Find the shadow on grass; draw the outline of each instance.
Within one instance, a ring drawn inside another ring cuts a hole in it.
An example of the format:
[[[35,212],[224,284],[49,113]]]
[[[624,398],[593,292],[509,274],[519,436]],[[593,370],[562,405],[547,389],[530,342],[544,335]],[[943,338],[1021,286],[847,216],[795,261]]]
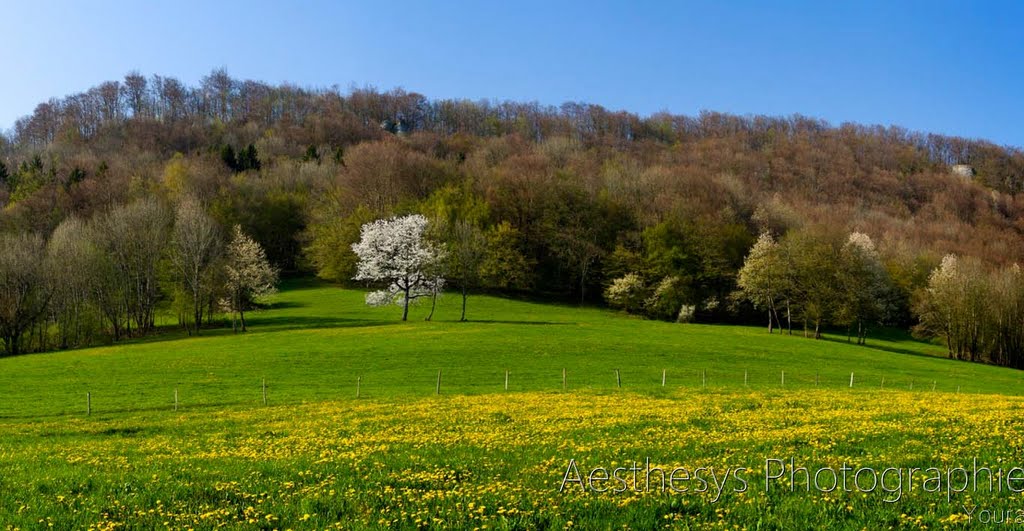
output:
[[[264,332],[294,330],[344,328],[356,328],[399,325],[402,321],[394,321],[354,319],[335,317],[285,316],[260,316],[247,319],[247,327],[250,332]],[[231,333],[230,328],[226,332]]]
[[[261,305],[260,308],[262,310],[269,310],[290,309],[306,307],[311,306],[306,303],[302,303],[294,301],[277,301],[267,304]]]
[[[932,353],[886,345],[873,343],[870,337],[867,339],[867,343],[862,345],[857,345],[855,341],[848,341],[844,338],[824,336],[820,340],[832,343],[843,344],[892,353],[923,357],[933,359],[946,357],[937,349]]]
[[[61,418],[76,417],[98,421],[110,420],[109,415],[158,412],[170,415],[179,415],[209,410],[220,411],[244,405],[259,407],[258,402],[250,400],[246,401],[236,400],[190,404],[182,407],[176,412],[172,406],[113,407],[93,408],[91,415],[86,415],[84,411],[72,410],[65,410],[58,412],[22,414],[6,414],[0,415],[0,420],[41,420]],[[42,432],[38,436],[51,438],[62,437],[72,437],[85,435],[92,436],[132,435],[138,430],[134,428],[125,429],[86,429],[82,431],[67,430]],[[162,430],[146,429],[155,432]],[[277,405],[290,405],[282,403]]]
[[[335,317],[284,316],[265,316],[257,314],[246,318],[247,333],[276,332],[295,330],[374,327],[400,324],[400,321],[350,319]],[[244,335],[244,333],[233,331],[229,320],[216,322],[201,329],[198,335],[194,331],[190,336],[180,325],[166,325],[158,326],[155,331],[147,335],[122,339],[118,341],[110,341],[82,347],[87,348],[159,343],[194,338],[208,338],[238,335]],[[0,351],[0,359],[73,350],[79,350],[78,348],[21,353],[17,355],[4,355]]]
[[[474,319],[468,319],[465,321],[454,320],[450,322],[480,323],[478,324],[498,324],[521,325],[575,325],[579,323],[560,321],[561,322],[552,321],[506,320]]]

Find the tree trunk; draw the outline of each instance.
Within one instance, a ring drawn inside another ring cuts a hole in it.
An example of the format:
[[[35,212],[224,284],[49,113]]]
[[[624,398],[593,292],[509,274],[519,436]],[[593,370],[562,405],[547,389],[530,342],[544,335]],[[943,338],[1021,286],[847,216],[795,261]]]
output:
[[[247,330],[246,323],[244,316],[244,309],[240,307],[239,308],[239,315],[241,326],[241,330],[244,334]]]
[[[409,290],[407,287],[404,291],[403,312],[402,321],[407,321],[410,299],[409,295]]]
[[[201,327],[202,321],[202,307],[198,298],[194,299],[194,321],[196,333],[197,337],[199,335],[199,331]]]
[[[5,344],[8,354],[12,355],[16,355],[20,354],[20,334],[10,333],[4,338]]]
[[[462,305],[461,316],[460,321],[465,322],[466,320],[466,310],[468,294],[467,289],[464,284],[462,287]]]
[[[792,333],[792,320],[790,304],[787,299],[786,306],[787,321],[788,329],[788,333],[791,337]]]
[[[581,298],[580,302],[582,305],[585,301],[586,289],[586,280],[589,263],[585,261],[582,268],[580,285],[581,289]]]
[[[437,290],[432,290],[432,294],[431,309],[428,315],[425,320],[427,321],[431,321],[434,314],[436,308]]]
[[[814,340],[815,339],[821,339],[821,335],[820,330],[821,319],[819,318],[815,320]]]
[[[768,311],[769,322],[768,323],[768,330],[769,334],[773,334],[773,322],[772,313],[770,309]]]

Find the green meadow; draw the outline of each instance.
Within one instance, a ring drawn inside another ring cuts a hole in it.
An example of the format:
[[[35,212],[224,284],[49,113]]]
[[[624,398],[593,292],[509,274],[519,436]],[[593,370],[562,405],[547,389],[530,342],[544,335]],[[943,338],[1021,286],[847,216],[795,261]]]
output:
[[[94,414],[173,408],[176,388],[180,408],[262,405],[262,385],[266,381],[268,402],[276,404],[355,398],[358,379],[360,397],[391,398],[435,395],[441,370],[441,394],[503,393],[508,370],[508,392],[561,390],[564,368],[567,389],[611,390],[619,387],[652,394],[679,388],[781,388],[848,388],[852,371],[855,389],[867,388],[976,393],[1018,394],[1023,387],[1020,371],[946,360],[940,347],[899,335],[869,338],[867,346],[853,345],[837,334],[816,342],[795,329],[793,335],[768,334],[764,328],[670,323],[638,319],[605,310],[517,301],[485,296],[470,296],[468,322],[458,322],[461,299],[453,295],[440,297],[434,321],[424,322],[430,304],[420,304],[403,324],[399,308],[369,308],[363,302],[363,293],[305,280],[288,282],[269,302],[269,309],[249,315],[250,332],[235,335],[227,328],[204,330],[200,337],[190,337],[168,325],[155,337],[103,347],[0,359],[0,418],[23,418],[85,414],[88,392]]]
[[[245,335],[218,328],[190,338],[168,325],[155,337],[104,347],[0,359],[0,521],[5,529],[326,529],[606,529],[960,528],[1000,519],[1014,523],[1021,495],[1008,490],[962,491],[955,480],[936,491],[923,490],[920,476],[901,485],[900,496],[879,489],[825,492],[793,488],[785,475],[765,490],[766,459],[791,459],[808,468],[869,467],[970,468],[975,460],[992,468],[1023,465],[1019,412],[1024,410],[1019,371],[947,360],[938,346],[893,334],[856,347],[837,335],[818,341],[795,335],[770,335],[762,328],[654,322],[602,310],[477,296],[469,300],[469,322],[458,322],[460,298],[441,297],[433,322],[424,322],[428,306],[418,306],[408,322],[400,322],[400,308],[367,308],[362,293],[308,280],[289,281],[251,320]],[[649,463],[657,469],[703,469],[706,483],[684,482],[680,491],[664,489],[657,479],[619,491],[564,483],[572,461],[584,478],[593,470]],[[735,481],[713,489],[709,470],[719,476],[740,466],[747,490]]]

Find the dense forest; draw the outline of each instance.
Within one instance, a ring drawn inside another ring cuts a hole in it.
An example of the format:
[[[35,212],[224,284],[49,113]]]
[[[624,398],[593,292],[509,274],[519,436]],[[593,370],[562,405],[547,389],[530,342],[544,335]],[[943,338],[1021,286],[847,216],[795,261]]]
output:
[[[190,87],[174,78],[131,74],[78,94],[40,104],[0,139],[0,231],[7,247],[3,253],[53,263],[51,278],[86,277],[90,251],[157,244],[173,251],[200,218],[226,249],[234,226],[236,239],[251,236],[274,269],[288,274],[314,274],[338,282],[353,282],[357,264],[351,245],[358,241],[362,224],[400,214],[421,213],[443,228],[435,236],[459,250],[457,239],[479,242],[471,271],[456,263],[452,283],[464,291],[490,290],[614,306],[654,318],[713,322],[761,322],[767,316],[770,329],[834,326],[863,336],[881,324],[913,328],[921,334],[945,337],[953,357],[1021,366],[1024,339],[1010,338],[1024,323],[1024,296],[1008,301],[1014,312],[962,318],[973,323],[966,341],[954,339],[964,327],[937,302],[941,280],[963,270],[980,279],[974,292],[981,300],[947,294],[949,301],[982,300],[1004,293],[1024,258],[1024,151],[984,141],[845,123],[837,127],[809,117],[736,116],[705,111],[696,116],[660,114],[643,117],[594,105],[567,102],[557,108],[534,103],[432,100],[411,91],[312,89],[233,79],[222,69]],[[144,269],[143,307],[136,297],[60,294],[59,281],[34,296],[47,301],[22,334],[17,350],[70,347],[147,332],[159,305],[176,308],[183,326],[201,327],[225,295],[214,291],[200,293],[181,265],[180,255],[155,249]],[[27,295],[2,271],[3,327],[26,319],[13,309]],[[84,316],[69,324],[67,304]],[[15,269],[15,258],[0,260],[0,269]]]

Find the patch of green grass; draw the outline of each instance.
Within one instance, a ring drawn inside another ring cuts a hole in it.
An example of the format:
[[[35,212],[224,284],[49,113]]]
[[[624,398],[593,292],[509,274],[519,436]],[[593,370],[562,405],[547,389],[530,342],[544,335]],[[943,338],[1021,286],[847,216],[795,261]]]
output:
[[[105,347],[0,359],[0,418],[29,419],[48,416],[85,414],[87,392],[92,394],[93,414],[172,409],[175,388],[182,408],[260,405],[264,378],[270,404],[297,403],[355,397],[357,377],[363,398],[410,398],[434,395],[438,370],[442,371],[441,394],[504,393],[505,370],[509,371],[509,391],[554,391],[562,388],[562,369],[566,370],[568,388],[608,392],[616,389],[616,368],[625,389],[658,395],[680,388],[743,389],[745,374],[748,387],[756,389],[782,388],[796,388],[848,388],[851,370],[857,389],[876,388],[950,392],[1018,394],[1022,388],[1020,371],[944,359],[936,346],[892,334],[859,347],[836,335],[817,341],[794,335],[767,334],[763,328],[671,323],[644,320],[599,309],[516,301],[476,295],[469,300],[469,322],[457,322],[461,300],[455,295],[441,297],[433,322],[423,322],[428,305],[417,306],[406,323],[400,321],[400,308],[368,308],[363,302],[363,293],[306,280],[292,281],[270,301],[269,309],[249,315],[250,332],[236,335],[226,328],[204,331],[201,337],[185,337],[179,331]],[[665,370],[666,388],[660,385]]]

